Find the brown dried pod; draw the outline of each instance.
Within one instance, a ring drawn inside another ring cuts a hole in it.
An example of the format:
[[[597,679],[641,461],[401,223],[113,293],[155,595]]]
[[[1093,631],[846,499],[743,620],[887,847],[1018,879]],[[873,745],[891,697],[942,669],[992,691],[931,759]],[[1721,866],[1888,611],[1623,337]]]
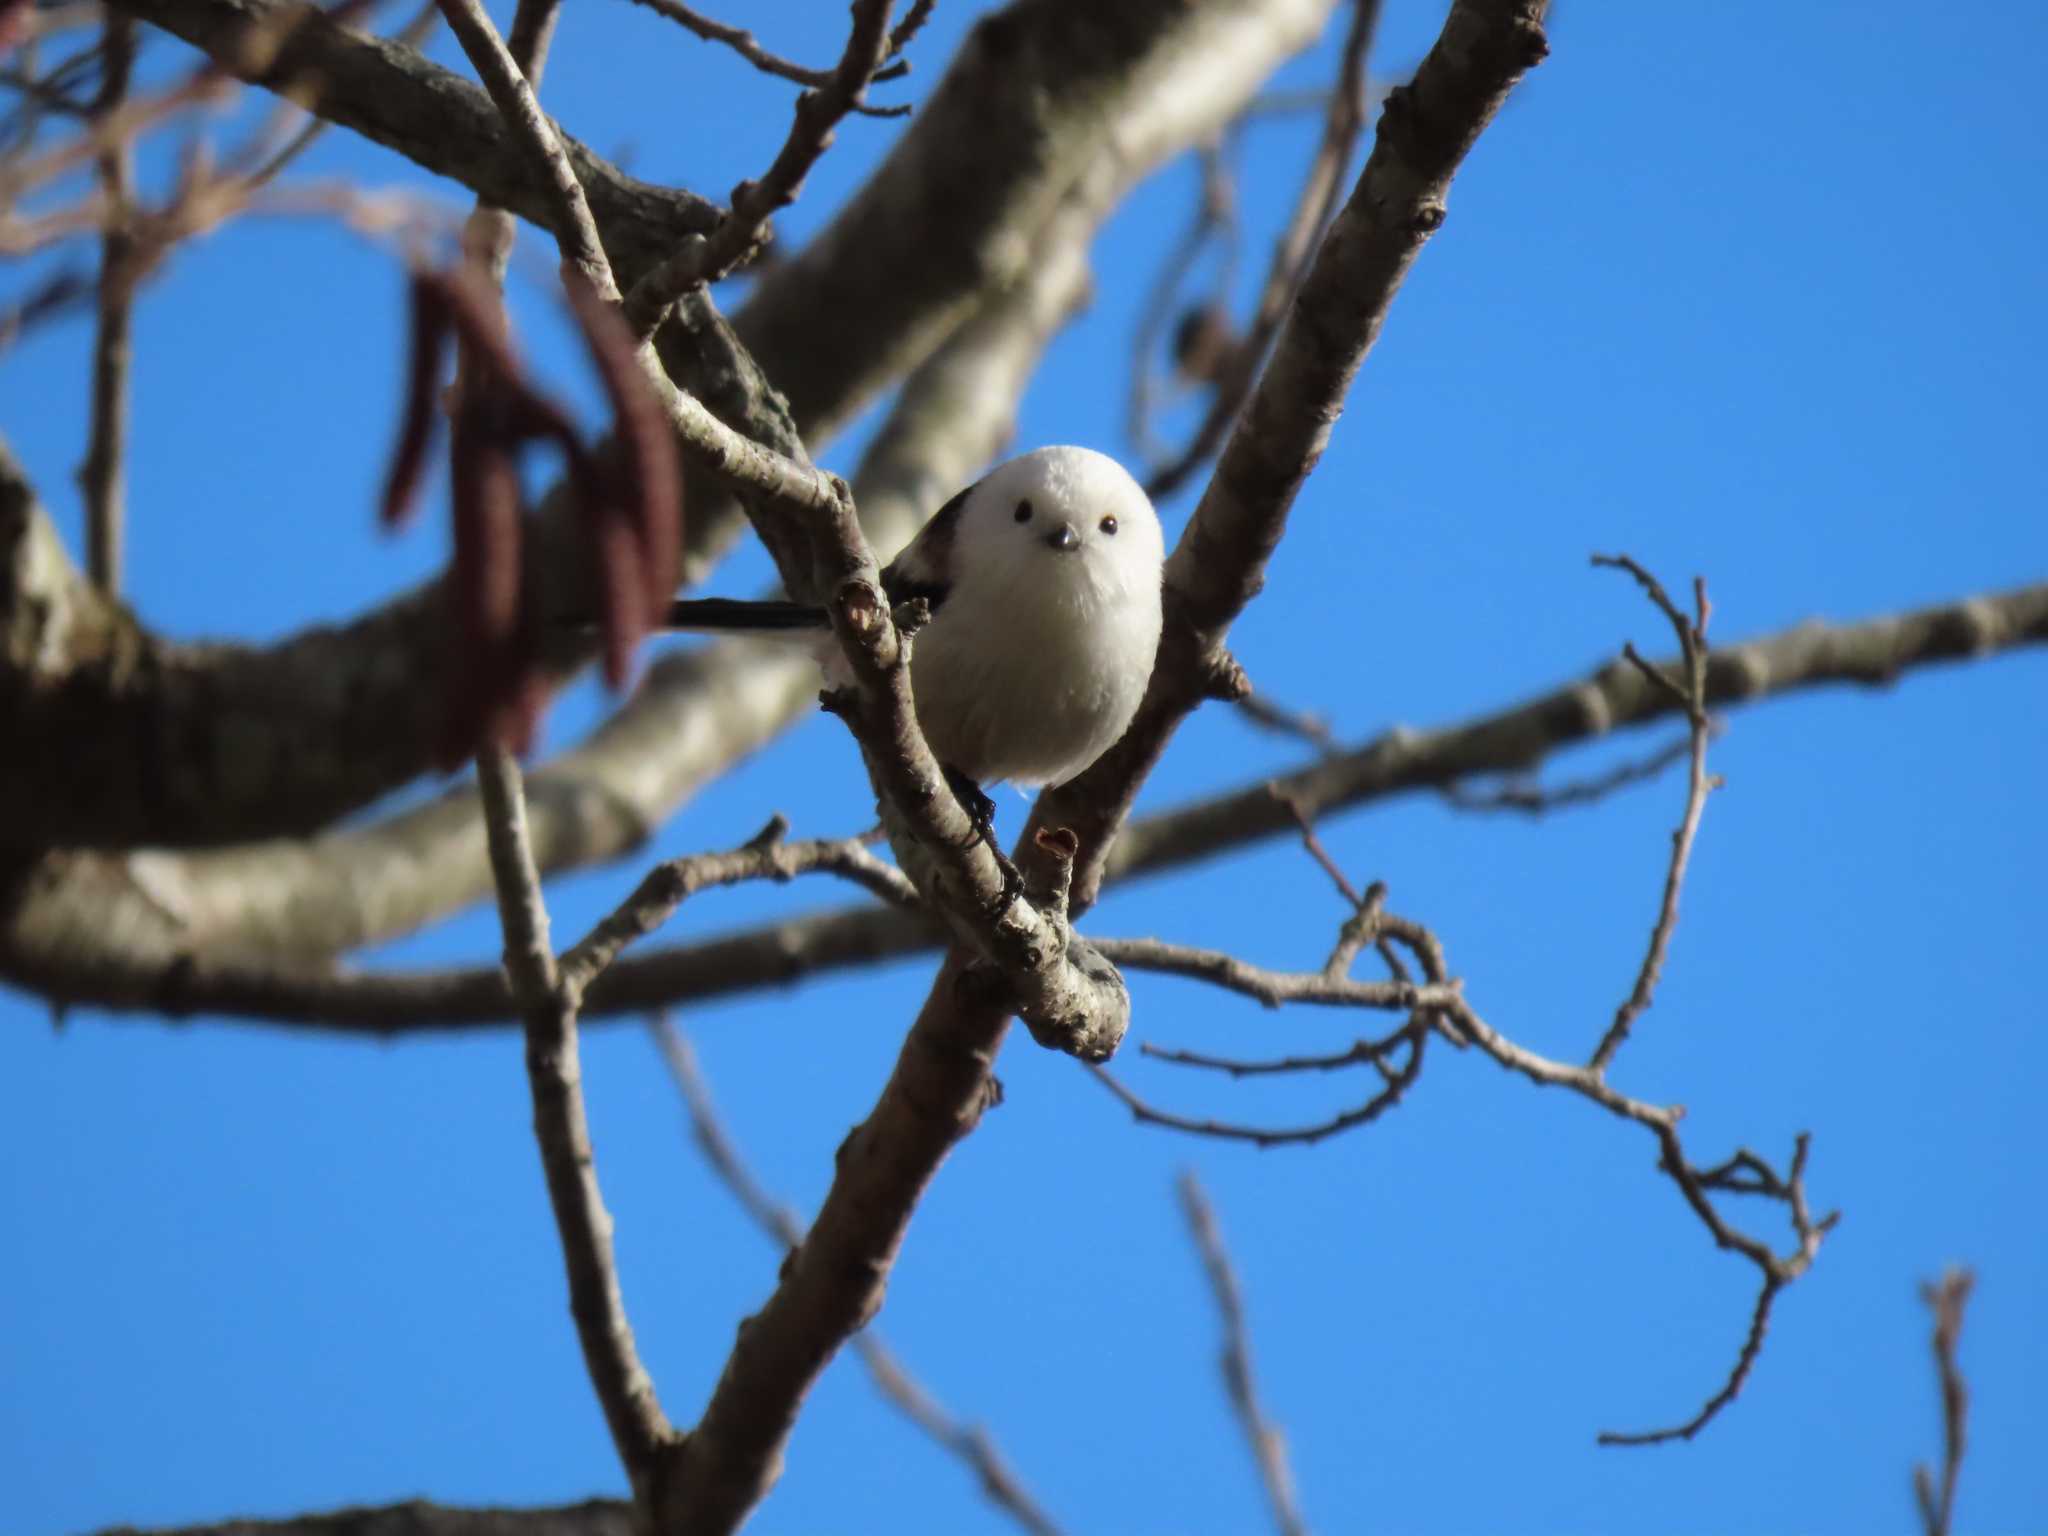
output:
[[[564,284],[569,306],[579,324],[614,413],[618,460],[608,478],[636,537],[648,608],[658,608],[673,592],[680,576],[684,484],[673,429],[639,360],[637,344],[618,307],[602,299],[581,271],[564,269]]]
[[[409,283],[409,345],[405,393],[398,439],[393,449],[380,509],[380,522],[389,530],[406,522],[418,498],[439,418],[437,390],[445,364],[452,323],[444,288],[423,270],[415,269]]]

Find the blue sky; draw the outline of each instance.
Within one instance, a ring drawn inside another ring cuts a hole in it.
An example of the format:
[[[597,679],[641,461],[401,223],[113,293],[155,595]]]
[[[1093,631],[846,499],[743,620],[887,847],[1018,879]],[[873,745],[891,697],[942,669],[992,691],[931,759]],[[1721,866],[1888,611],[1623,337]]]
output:
[[[1750,1313],[1751,1271],[1710,1247],[1637,1131],[1446,1051],[1397,1114],[1313,1150],[1252,1151],[1139,1129],[1069,1062],[1013,1039],[1000,1065],[1008,1100],[949,1162],[916,1220],[878,1327],[953,1411],[987,1424],[1052,1514],[1076,1530],[1237,1533],[1265,1516],[1215,1371],[1216,1322],[1171,1195],[1182,1165],[1205,1180],[1245,1282],[1264,1399],[1287,1429],[1307,1517],[1322,1531],[1910,1531],[1909,1468],[1939,1446],[1919,1284],[1953,1261],[1978,1269],[1963,1357],[1974,1395],[1961,1530],[2042,1530],[2048,1467],[2038,1455],[2048,1273],[2035,1085],[2048,1069],[2038,986],[2048,657],[2036,652],[1733,713],[1660,1001],[1614,1071],[1625,1091],[1685,1105],[1696,1159],[1813,1136],[1812,1198],[1846,1213],[1813,1272],[1786,1293],[1743,1399],[1691,1446],[1600,1451],[1594,1432],[1682,1420],[1721,1380]],[[1586,671],[1630,640],[1663,651],[1662,621],[1589,552],[1626,549],[1674,583],[1707,577],[1720,639],[1884,612],[2048,577],[2043,388],[2048,17],[2004,4],[1680,8],[1574,1],[1552,18],[1553,52],[1478,146],[1392,315],[1234,647],[1262,688],[1327,715],[1345,739],[1462,720]],[[514,1034],[377,1047],[230,1024],[68,1016],[0,992],[0,1227],[0,1524],[30,1536],[429,1497],[514,1505],[622,1490],[569,1328]],[[130,594],[166,633],[268,637],[353,611],[436,567],[438,528],[387,542],[370,525],[399,366],[401,280],[385,256],[316,222],[244,223],[183,252],[138,311]],[[1542,822],[1476,817],[1420,797],[1333,820],[1324,835],[1343,866],[1437,929],[1482,1014],[1532,1049],[1582,1055],[1628,987],[1682,791],[1668,778]],[[689,1421],[777,1262],[691,1152],[679,1103],[637,1026],[587,1037],[589,1105],[635,1328],[671,1416]],[[803,1210],[826,1188],[834,1145],[870,1105],[931,969],[918,960],[685,1015],[731,1127],[770,1186]],[[715,192],[762,165],[785,129],[790,92],[622,4],[571,6],[545,92],[551,111],[641,174]],[[963,1472],[882,1407],[849,1357],[814,1392],[757,1530],[1003,1529]],[[1271,965],[1318,965],[1343,909],[1298,848],[1279,843],[1110,895],[1091,928],[1229,946]],[[1019,418],[1018,442],[1079,441],[1119,453],[1127,345],[1155,262],[1194,185],[1180,164],[1143,189],[1100,240],[1094,307],[1055,347]],[[654,852],[732,844],[780,809],[807,835],[858,829],[870,802],[842,729],[815,719],[676,815]],[[71,322],[0,357],[0,424],[74,538],[87,333]],[[1139,978],[1134,1038],[1246,1053],[1336,1048],[1365,1021],[1265,1012],[1190,984]],[[1185,729],[1144,799],[1152,810],[1290,766],[1297,752],[1216,710]],[[1342,1102],[1342,1083],[1255,1089],[1196,1082],[1133,1057],[1126,1070],[1149,1096],[1216,1114],[1305,1121]],[[1269,230],[1292,195],[1310,123],[1255,129],[1239,164],[1247,224]],[[783,231],[812,231],[897,129],[850,123]],[[816,888],[709,895],[670,924],[673,939],[839,898]],[[560,884],[556,932],[573,935],[636,879],[644,858]],[[474,914],[390,947],[407,964],[492,956],[493,925]],[[1378,68],[1410,68],[1435,32],[1439,7],[1390,3]],[[396,159],[332,134],[304,171],[404,181]],[[821,57],[805,8],[778,3],[748,18],[770,44]],[[902,96],[926,90],[969,15],[941,5]],[[532,352],[582,402],[593,391],[533,300]],[[1584,772],[1666,738],[1598,746],[1556,766]],[[720,572],[714,590],[750,591],[756,556]],[[1285,79],[1328,78],[1329,42]]]

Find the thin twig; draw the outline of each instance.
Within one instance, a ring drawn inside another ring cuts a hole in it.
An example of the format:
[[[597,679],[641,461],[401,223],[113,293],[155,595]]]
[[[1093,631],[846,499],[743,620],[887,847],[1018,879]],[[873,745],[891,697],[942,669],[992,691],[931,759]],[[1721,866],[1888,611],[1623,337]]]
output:
[[[576,1009],[563,990],[548,939],[548,920],[528,836],[522,780],[515,759],[500,747],[486,747],[476,758],[486,832],[505,941],[505,964],[525,1022],[527,1071],[534,1104],[534,1129],[564,1257],[571,1307],[588,1373],[626,1472],[639,1488],[675,1438],[637,1353],[619,1285],[612,1247],[612,1220],[602,1201],[581,1088]]]
[[[1681,1425],[1645,1432],[1602,1431],[1596,1438],[1599,1445],[1611,1447],[1636,1447],[1691,1440],[1739,1394],[1759,1357],[1776,1297],[1787,1282],[1767,1273],[1762,1284],[1745,1337],[1731,1369],[1722,1386],[1709,1398],[1693,1417]]]
[[[1180,487],[1221,445],[1259,377],[1260,367],[1344,193],[1345,175],[1364,127],[1366,65],[1380,13],[1380,0],[1353,0],[1352,22],[1345,39],[1337,81],[1328,98],[1323,133],[1289,221],[1275,243],[1266,281],[1253,315],[1229,360],[1216,370],[1217,388],[1202,422],[1184,450],[1146,476],[1146,491],[1157,501]]]
[[[583,188],[554,126],[541,110],[529,81],[477,0],[438,0],[442,13],[507,124],[541,171],[557,213],[555,232],[564,263],[577,269],[601,297],[616,302],[619,293]]]
[[[885,65],[891,46],[888,24],[893,0],[853,0],[851,29],[841,59],[826,81],[797,99],[791,128],[771,164],[758,180],[743,181],[734,189],[729,210],[708,238],[685,241],[674,256],[647,272],[629,296],[626,311],[638,334],[650,335],[682,295],[720,279],[747,257],[761,238],[771,216],[794,201],[811,169],[831,145],[836,124],[863,102],[865,90]]]
[[[1024,1486],[985,1430],[952,1416],[907,1369],[872,1326],[855,1335],[853,1345],[881,1395],[938,1444],[965,1463],[995,1506],[1034,1536],[1059,1536],[1059,1530]],[[672,1077],[684,1099],[693,1137],[717,1177],[725,1184],[757,1226],[786,1252],[794,1251],[803,1240],[803,1227],[795,1215],[767,1191],[746,1163],[720,1118],[691,1044],[664,1012],[649,1015],[649,1026]]]
[[[1155,276],[1133,337],[1131,384],[1125,430],[1142,455],[1151,459],[1161,452],[1153,426],[1155,382],[1153,364],[1184,279],[1201,253],[1213,243],[1221,245],[1222,255],[1212,286],[1215,293],[1227,295],[1234,280],[1239,240],[1236,199],[1221,145],[1213,141],[1195,147],[1199,179],[1193,219]],[[1209,312],[1221,315],[1221,299],[1207,306]]]
[[[120,592],[124,560],[125,468],[130,412],[131,318],[136,276],[135,241],[128,226],[134,192],[133,142],[125,137],[106,143],[94,161],[104,212],[92,370],[90,417],[87,448],[79,473],[86,509],[88,572],[95,586],[112,597]],[[106,21],[102,49],[105,71],[94,111],[96,118],[112,114],[127,95],[136,48],[136,25],[131,17],[111,13]]]
[[[1255,690],[1235,702],[1239,712],[1258,726],[1273,733],[1305,741],[1325,756],[1335,755],[1341,748],[1327,721],[1320,715],[1288,707]]]
[[[1495,1061],[1541,1085],[1566,1087],[1650,1131],[1659,1142],[1659,1164],[1719,1248],[1739,1254],[1759,1271],[1760,1289],[1745,1339],[1722,1386],[1683,1424],[1645,1432],[1603,1432],[1601,1445],[1638,1446],[1692,1438],[1738,1396],[1757,1362],[1776,1296],[1810,1267],[1839,1212],[1815,1219],[1807,1206],[1804,1181],[1811,1140],[1801,1132],[1783,1176],[1747,1147],[1708,1168],[1689,1163],[1677,1129],[1684,1110],[1640,1102],[1611,1088],[1597,1062],[1576,1067],[1542,1058],[1508,1041],[1479,1017],[1450,976],[1441,942],[1423,926],[1385,911],[1386,888],[1376,881],[1361,898],[1316,838],[1306,813],[1296,808],[1306,848],[1355,906],[1321,972],[1269,977],[1227,956],[1195,952],[1183,957],[1151,940],[1103,943],[1103,951],[1138,969],[1148,957],[1170,962],[1154,967],[1224,983],[1265,1001],[1352,1001],[1366,1007],[1410,1006],[1409,1022],[1400,1030],[1342,1052],[1253,1060],[1147,1047],[1144,1054],[1178,1065],[1223,1071],[1237,1077],[1371,1066],[1383,1085],[1371,1099],[1314,1125],[1283,1129],[1186,1116],[1154,1106],[1099,1067],[1094,1076],[1141,1122],[1198,1135],[1251,1142],[1261,1147],[1308,1143],[1369,1122],[1399,1101],[1420,1071],[1423,1042],[1432,1028],[1457,1043],[1475,1045]],[[1767,1198],[1787,1208],[1795,1243],[1783,1254],[1724,1220],[1712,1198],[1722,1194]],[[1348,980],[1349,966],[1368,943],[1380,948],[1396,975],[1394,983],[1362,984]],[[1428,984],[1416,988],[1391,948],[1395,943],[1408,949]],[[1410,1052],[1397,1068],[1388,1059],[1404,1041]],[[1704,591],[1696,594],[1704,616]]]
[[[1280,972],[1254,966],[1226,952],[1193,948],[1150,938],[1098,938],[1093,941],[1097,950],[1122,968],[1176,975],[1206,982],[1254,999],[1271,1009],[1289,1003],[1396,1011],[1444,1007],[1458,999],[1458,988],[1451,984],[1420,986],[1405,980],[1371,982],[1354,980],[1326,969],[1312,972]]]
[[[1921,1297],[1934,1314],[1932,1345],[1939,1378],[1942,1408],[1944,1451],[1938,1491],[1932,1471],[1923,1463],[1914,1468],[1914,1487],[1925,1536],[1948,1536],[1952,1529],[1956,1486],[1966,1447],[1968,1391],[1958,1363],[1957,1352],[1964,1313],[1974,1286],[1974,1275],[1967,1269],[1951,1268],[1938,1282],[1921,1286]]]
[[[1485,791],[1469,789],[1462,781],[1445,785],[1440,792],[1445,802],[1457,810],[1483,813],[1506,811],[1533,817],[1556,811],[1595,804],[1621,789],[1651,780],[1690,753],[1690,735],[1668,743],[1649,755],[1619,765],[1603,773],[1549,787],[1534,783],[1511,782]]]
[[[1177,1179],[1177,1191],[1190,1232],[1221,1315],[1224,1336],[1220,1364],[1229,1399],[1243,1431],[1281,1536],[1307,1536],[1287,1455],[1285,1437],[1260,1404],[1255,1387],[1242,1289],[1209,1201],[1191,1168]]]
[[[702,853],[666,861],[652,868],[632,894],[561,958],[562,981],[570,996],[580,998],[627,945],[664,924],[682,902],[704,888],[764,879],[785,882],[801,874],[820,872],[840,875],[895,906],[914,907],[920,903],[915,887],[898,868],[874,855],[859,838],[783,842],[788,823],[779,815],[744,846],[726,853]]]
[[[633,0],[638,4],[680,25],[702,39],[725,46],[762,72],[818,91],[831,87],[837,71],[809,68],[769,51],[746,29],[720,23],[675,0]],[[889,38],[888,57],[898,54],[923,18],[915,12],[930,13],[930,2],[914,8],[904,24]],[[909,106],[875,107],[862,102],[853,104],[851,111],[873,117],[897,117],[909,115]],[[899,78],[908,72],[908,65],[899,62],[880,67],[870,79],[879,82]]]
[[[1691,619],[1677,608],[1656,578],[1627,555],[1593,557],[1594,566],[1622,569],[1632,575],[1671,625],[1680,643],[1685,682],[1681,695],[1688,720],[1689,765],[1687,798],[1679,825],[1674,834],[1657,917],[1633,985],[1587,1064],[1595,1073],[1603,1072],[1626,1041],[1633,1023],[1651,1005],[1676,925],[1680,892],[1709,791],[1715,786],[1706,771],[1706,754],[1713,727],[1707,711],[1707,627],[1711,610],[1703,580],[1695,580],[1695,614]],[[1631,646],[1625,654],[1652,677],[1663,677],[1637,658]]]

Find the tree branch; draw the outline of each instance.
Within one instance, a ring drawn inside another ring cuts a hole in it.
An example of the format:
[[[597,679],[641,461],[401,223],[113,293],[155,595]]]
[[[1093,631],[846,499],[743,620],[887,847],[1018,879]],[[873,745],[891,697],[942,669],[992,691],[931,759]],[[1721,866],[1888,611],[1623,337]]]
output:
[[[687,1503],[677,1513],[695,1528],[727,1530],[764,1494],[801,1398],[839,1345],[879,1307],[887,1274],[917,1202],[950,1147],[976,1125],[988,1101],[993,1058],[1003,1039],[1010,1010],[1037,1002],[1019,983],[1066,979],[1070,968],[1041,954],[1013,953],[999,990],[981,983],[954,951],[937,977],[874,1112],[843,1147],[817,1223],[761,1312],[744,1329],[703,1418],[685,1446]],[[1212,639],[1194,653],[1199,670],[1213,675],[1222,627],[1249,596],[1288,500],[1308,464],[1298,463],[1259,531],[1233,529],[1231,513],[1201,509],[1168,570],[1175,618],[1193,639]],[[1116,801],[1106,818],[1069,822],[1046,810],[1067,808],[1058,791],[1040,800],[1025,881],[1034,890],[1054,891],[1063,928],[1071,876],[1089,870],[1071,893],[1081,907],[1091,900],[1108,834],[1191,697],[1163,715],[1164,727],[1132,757],[1118,749],[1077,783],[1108,783]],[[1245,532],[1257,559],[1234,560],[1228,543],[1210,550],[1224,566],[1209,580],[1242,581],[1222,603],[1203,606],[1204,584],[1176,593],[1190,546]],[[858,620],[849,583],[833,623],[857,671],[889,657],[856,646]],[[1285,401],[1315,419],[1308,436],[1318,445],[1328,429],[1327,405],[1350,375],[1340,367],[1332,392]],[[1456,152],[1477,132],[1521,64],[1514,63],[1484,93]],[[1460,39],[1461,2],[1446,29],[1462,48],[1489,41],[1484,17]],[[1260,424],[1279,432],[1281,445],[1298,440],[1303,422],[1284,418]],[[871,707],[893,704],[869,678],[863,696]],[[1090,17],[1122,17],[1131,7],[1089,9]],[[885,607],[877,635],[892,638]],[[1134,735],[1146,729],[1142,711]]]
[[[525,1021],[527,1070],[534,1103],[534,1129],[563,1251],[571,1306],[588,1373],[625,1469],[642,1501],[648,1500],[664,1454],[675,1438],[637,1353],[617,1277],[612,1246],[612,1222],[601,1197],[581,1090],[575,1005],[560,980],[548,940],[548,921],[526,831],[523,793],[516,761],[501,748],[489,747],[478,755],[477,766],[505,945],[505,966]]]
[[[250,27],[271,27],[294,10],[277,0],[110,0],[115,8],[180,37],[244,80],[283,93],[315,87],[305,104],[315,113],[390,149],[543,228],[554,228],[558,206],[548,184],[522,156],[486,92],[431,63],[410,47],[361,34],[312,13],[292,29],[274,58],[250,69],[239,45]],[[579,143],[569,139],[564,146],[616,259],[633,272],[642,271],[688,235],[709,233],[720,215],[716,206],[691,193],[654,186],[626,175]]]
[[[1330,226],[1303,280],[1274,348],[1203,497],[1166,566],[1166,628],[1147,699],[1123,739],[1082,776],[1041,796],[1031,826],[1069,827],[1084,850],[1072,887],[1076,911],[1085,911],[1099,891],[1107,853],[1137,791],[1182,719],[1206,697],[1239,698],[1248,688],[1224,647],[1230,625],[1263,583],[1265,563],[1281,538],[1291,503],[1320,456],[1351,382],[1376,338],[1399,285],[1424,242],[1441,225],[1452,175],[1519,77],[1544,56],[1543,0],[1456,0],[1438,39],[1409,84],[1390,94],[1370,156],[1345,206]]]
[[[909,1033],[888,1083],[872,1113],[840,1146],[832,1185],[805,1240],[784,1264],[778,1284],[759,1312],[746,1320],[707,1407],[684,1445],[678,1503],[663,1512],[680,1529],[708,1533],[731,1531],[766,1493],[777,1475],[781,1451],[806,1393],[838,1347],[879,1311],[887,1278],[917,1200],[949,1149],[971,1130],[993,1098],[991,1066],[1006,1027],[1008,1009],[953,956],[941,967],[932,995]]]
[[[75,886],[75,918],[24,895],[0,907],[0,976],[58,1003],[181,1016],[199,1013],[386,1036],[420,1030],[501,1025],[513,1015],[496,969],[362,976],[318,960],[264,960],[179,941],[179,934],[204,929],[203,913],[153,939],[135,937],[134,925],[164,919],[132,879],[103,864]],[[1432,732],[1399,731],[1289,774],[1140,820],[1125,829],[1105,873],[1111,882],[1165,872],[1297,829],[1292,805],[1322,815],[1484,774],[1527,768],[1554,752],[1612,731],[1651,725],[1678,711],[1672,700],[1625,664],[1608,664],[1590,675],[1503,711]],[[2048,642],[2048,583],[1844,625],[1811,623],[1711,652],[1707,672],[1707,702],[1728,708],[1831,684],[1887,686],[1916,669]],[[864,906],[818,913],[626,960],[611,970],[584,999],[586,1017],[612,1017],[770,986],[931,949],[941,941],[930,919]],[[557,830],[542,844],[544,865],[559,866],[590,850],[628,846],[644,823],[560,764],[534,776],[534,790]],[[408,824],[392,833],[390,848],[432,848],[426,862],[442,871],[475,825],[467,801],[427,811],[432,828]],[[708,729],[700,711],[679,703],[609,749],[628,753],[642,729],[653,739]],[[354,878],[316,845],[302,874],[309,885]],[[281,907],[307,898],[236,877],[240,900]],[[55,536],[46,529],[16,546],[16,560],[41,565],[55,552]],[[648,683],[659,696],[665,669],[688,662],[658,664]],[[10,505],[0,476],[0,546]],[[934,389],[930,409],[937,414],[946,391]],[[361,857],[387,858],[372,844]]]
[[[353,1508],[329,1513],[305,1514],[274,1520],[238,1520],[179,1529],[140,1532],[130,1527],[110,1528],[98,1536],[641,1536],[631,1504],[617,1500],[591,1500],[572,1505],[528,1508],[464,1508],[415,1500],[392,1506]]]
[[[811,69],[779,56],[762,46],[752,33],[743,28],[724,25],[674,0],[633,0],[637,4],[681,26],[702,39],[727,47],[761,72],[818,90],[832,86],[838,71]],[[855,102],[851,110],[877,116],[907,116],[909,107],[877,108]],[[899,78],[908,68],[899,64],[877,72],[872,79]],[[894,55],[901,47],[892,35],[887,41],[887,53]]]
[[[1258,1400],[1250,1357],[1249,1334],[1240,1284],[1210,1203],[1191,1168],[1181,1174],[1175,1184],[1188,1227],[1221,1316],[1224,1336],[1220,1362],[1229,1400],[1243,1431],[1281,1536],[1307,1536],[1308,1528],[1301,1513],[1282,1431],[1267,1415]]]
[[[1941,1393],[1944,1452],[1938,1486],[1933,1472],[1923,1464],[1914,1468],[1914,1487],[1924,1536],[1948,1536],[1952,1529],[1956,1486],[1966,1447],[1968,1391],[1957,1360],[1959,1338],[1967,1303],[1974,1287],[1974,1275],[1967,1269],[1949,1269],[1938,1282],[1921,1286],[1921,1297],[1934,1315],[1932,1343]]]
[[[125,465],[128,432],[134,242],[127,229],[134,175],[132,142],[121,140],[103,150],[97,160],[97,176],[106,210],[100,262],[87,451],[78,473],[86,504],[88,567],[94,586],[111,597],[120,593],[123,566]],[[106,21],[102,48],[105,72],[96,110],[104,113],[117,106],[127,90],[136,47],[134,22],[115,15]]]
[[[1034,1536],[1058,1536],[1058,1529],[1023,1485],[985,1429],[956,1419],[913,1377],[872,1326],[857,1333],[852,1344],[880,1394],[933,1441],[966,1465],[996,1508]],[[693,1049],[664,1013],[649,1019],[657,1044],[686,1104],[693,1135],[708,1164],[763,1233],[789,1256],[801,1247],[805,1233],[796,1217],[770,1195],[749,1169],[717,1113]]]

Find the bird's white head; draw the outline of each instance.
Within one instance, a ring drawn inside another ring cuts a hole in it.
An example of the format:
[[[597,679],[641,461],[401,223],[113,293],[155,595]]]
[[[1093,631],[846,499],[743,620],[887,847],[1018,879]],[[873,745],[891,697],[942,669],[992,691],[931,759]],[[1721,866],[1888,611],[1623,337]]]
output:
[[[1041,448],[1001,463],[973,487],[960,509],[960,526],[954,531],[951,568],[957,594],[972,601],[978,587],[990,596],[1025,585],[1088,607],[1129,602],[1156,604],[1164,558],[1163,533],[1146,492],[1115,459],[1090,449],[1064,445]]]

